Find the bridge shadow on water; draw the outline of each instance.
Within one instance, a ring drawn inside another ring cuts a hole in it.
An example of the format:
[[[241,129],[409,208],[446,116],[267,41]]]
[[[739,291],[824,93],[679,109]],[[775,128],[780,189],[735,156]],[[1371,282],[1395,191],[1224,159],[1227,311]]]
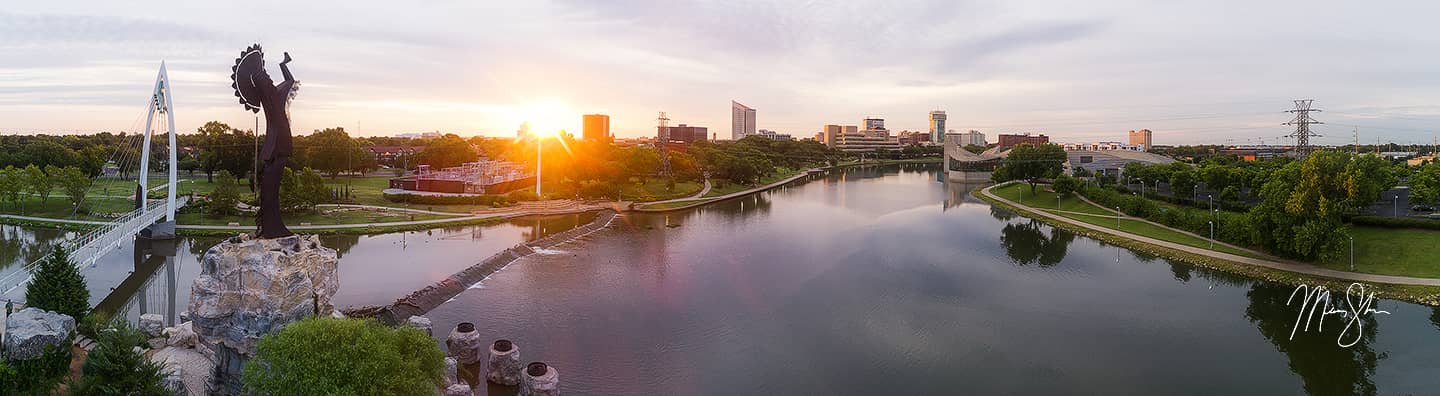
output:
[[[160,314],[164,317],[166,326],[173,326],[181,322],[179,315],[186,307],[178,307],[177,288],[188,288],[190,282],[179,283],[180,262],[176,257],[181,240],[152,240],[136,238],[132,245],[131,254],[133,269],[128,275],[106,293],[95,307],[97,311],[109,313],[115,318],[135,323],[141,315],[153,313]]]

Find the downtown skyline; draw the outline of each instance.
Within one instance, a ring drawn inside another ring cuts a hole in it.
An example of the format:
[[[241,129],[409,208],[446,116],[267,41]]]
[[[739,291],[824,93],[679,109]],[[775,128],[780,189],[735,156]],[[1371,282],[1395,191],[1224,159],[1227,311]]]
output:
[[[525,4],[477,4],[425,5],[376,14],[389,3],[241,6],[173,3],[13,4],[0,17],[0,133],[82,133],[135,130],[157,68],[165,60],[175,85],[177,129],[186,133],[213,119],[246,129],[253,121],[231,98],[226,75],[237,51],[256,41],[273,53],[289,51],[304,85],[294,109],[296,133],[338,125],[363,136],[436,131],[466,135],[513,136],[523,120],[579,134],[583,114],[609,114],[615,137],[653,136],[656,113],[667,111],[673,123],[730,129],[729,100],[757,108],[757,127],[807,138],[827,124],[852,124],[869,115],[885,118],[891,130],[927,131],[928,111],[945,110],[949,129],[1003,133],[1044,132],[1059,141],[1124,140],[1127,130],[1151,128],[1158,144],[1283,142],[1291,99],[1313,98],[1320,109],[1317,145],[1348,144],[1357,125],[1363,142],[1430,143],[1440,114],[1440,81],[1428,72],[1440,65],[1424,16],[1436,6],[1417,3],[1382,9],[1338,2],[1309,4],[1304,20],[1294,19],[1288,6],[1234,2],[1191,4],[1105,3],[1082,8],[991,2],[846,3],[825,5],[755,2],[625,2],[621,4],[554,1]],[[1177,15],[1176,20],[1161,20],[1153,15]],[[267,60],[273,74],[278,59]]]

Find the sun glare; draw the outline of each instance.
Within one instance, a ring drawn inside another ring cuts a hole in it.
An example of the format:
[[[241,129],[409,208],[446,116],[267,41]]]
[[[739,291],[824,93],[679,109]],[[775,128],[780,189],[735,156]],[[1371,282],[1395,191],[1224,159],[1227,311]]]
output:
[[[578,121],[580,115],[571,110],[561,102],[555,101],[541,101],[522,107],[519,111],[520,120],[516,123],[527,123],[532,134],[543,137],[556,137],[561,130],[569,130],[574,123]]]

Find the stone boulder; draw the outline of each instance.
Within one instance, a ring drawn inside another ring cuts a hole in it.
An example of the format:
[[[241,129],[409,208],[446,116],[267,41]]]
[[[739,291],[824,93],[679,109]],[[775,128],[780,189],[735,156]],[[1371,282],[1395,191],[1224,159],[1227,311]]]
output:
[[[445,388],[444,396],[469,396],[473,395],[471,388],[467,385],[463,384],[454,384]]]
[[[167,343],[169,346],[186,348],[195,348],[198,342],[198,336],[193,330],[193,325],[189,322],[185,322],[175,327],[167,328],[162,332],[167,338]]]
[[[193,283],[188,309],[192,326],[204,350],[210,351],[215,368],[215,373],[207,389],[211,395],[237,395],[241,393],[241,370],[245,362],[255,355],[256,345],[262,336],[279,331],[285,325],[313,315],[319,316],[335,311],[330,299],[339,287],[337,251],[322,246],[316,235],[300,235],[271,239],[259,239],[247,234],[228,239],[210,248],[201,259],[201,273]]]
[[[424,332],[428,335],[432,335],[432,324],[431,320],[423,316],[412,316],[407,319],[406,325],[420,330]]]
[[[138,328],[152,338],[155,337],[160,337],[164,328],[164,316],[153,313],[148,313],[140,316],[138,323]]]
[[[59,346],[63,347],[76,327],[75,319],[67,315],[31,307],[11,314],[7,317],[4,347],[6,357],[11,360],[26,360],[40,357],[47,346]]]
[[[286,324],[319,313],[327,313],[335,310],[330,300],[340,285],[337,273],[338,258],[335,250],[323,247],[316,235],[300,235],[271,239],[258,239],[248,234],[228,239],[210,248],[201,259],[201,275],[194,280],[188,309],[194,330],[204,344],[209,347],[221,346],[233,349],[245,358],[253,356],[256,344],[261,336],[278,330]]]

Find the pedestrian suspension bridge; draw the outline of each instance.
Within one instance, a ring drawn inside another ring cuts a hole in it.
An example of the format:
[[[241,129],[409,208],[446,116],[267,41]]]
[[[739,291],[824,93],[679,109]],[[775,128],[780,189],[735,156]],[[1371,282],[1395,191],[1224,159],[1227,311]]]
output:
[[[144,133],[137,134],[129,144],[140,146],[138,154],[124,143],[107,162],[121,169],[138,165],[137,186],[135,196],[135,209],[93,229],[54,245],[51,249],[62,248],[69,252],[71,262],[85,273],[86,269],[93,268],[96,261],[117,248],[133,241],[139,234],[151,239],[174,239],[176,210],[187,203],[188,199],[177,199],[176,189],[177,173],[177,148],[172,93],[165,65],[161,64],[146,111]],[[33,272],[49,254],[49,250],[18,269],[0,276],[0,290],[7,301],[24,302],[25,287],[33,277]],[[156,130],[164,134],[168,141],[168,182],[154,188],[149,186],[151,142]],[[149,192],[163,188],[168,192],[164,199],[151,200],[147,197]],[[163,125],[156,125],[158,114]],[[92,296],[94,298],[103,298],[108,296]]]

